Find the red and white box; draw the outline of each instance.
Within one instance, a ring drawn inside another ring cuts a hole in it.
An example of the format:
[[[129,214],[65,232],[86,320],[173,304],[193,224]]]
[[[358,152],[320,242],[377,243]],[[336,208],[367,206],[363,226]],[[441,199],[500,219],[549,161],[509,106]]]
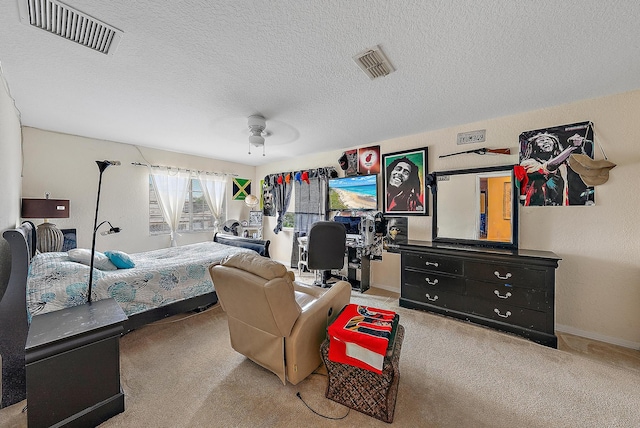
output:
[[[347,364],[369,370],[381,375],[383,366],[384,358],[392,351],[400,315],[395,312],[361,305],[350,304],[344,307],[334,322],[328,327],[329,341],[328,359],[334,362]]]

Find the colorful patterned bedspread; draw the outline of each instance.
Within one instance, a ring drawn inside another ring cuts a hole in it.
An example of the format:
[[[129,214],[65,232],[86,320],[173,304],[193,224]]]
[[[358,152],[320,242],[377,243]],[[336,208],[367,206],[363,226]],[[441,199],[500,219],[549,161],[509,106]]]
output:
[[[102,271],[94,268],[92,291],[92,301],[113,297],[117,301],[128,316],[213,291],[214,287],[207,269],[212,263],[220,261],[229,255],[253,250],[211,242],[193,244],[139,253],[129,254],[136,266],[131,269],[119,269],[115,271]],[[71,261],[66,252],[40,253],[32,259],[27,280],[27,309],[30,316],[55,311],[68,307],[82,304],[87,301],[89,266]]]

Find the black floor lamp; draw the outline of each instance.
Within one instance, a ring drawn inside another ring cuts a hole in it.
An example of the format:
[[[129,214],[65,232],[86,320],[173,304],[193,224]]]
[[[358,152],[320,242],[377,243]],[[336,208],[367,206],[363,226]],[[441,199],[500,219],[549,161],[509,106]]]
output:
[[[105,223],[109,223],[110,229],[106,234],[117,233],[122,230],[118,227],[113,227],[110,222],[104,221],[98,224],[98,216],[102,178],[103,173],[106,169],[106,168],[112,165],[117,166],[121,164],[119,161],[109,161],[105,160],[103,161],[96,161],[99,169],[99,179],[96,205],[94,225],[92,239],[91,257],[90,266],[88,290],[88,297],[87,302],[91,304],[91,299],[93,276],[93,269],[95,252],[96,236],[98,229]]]

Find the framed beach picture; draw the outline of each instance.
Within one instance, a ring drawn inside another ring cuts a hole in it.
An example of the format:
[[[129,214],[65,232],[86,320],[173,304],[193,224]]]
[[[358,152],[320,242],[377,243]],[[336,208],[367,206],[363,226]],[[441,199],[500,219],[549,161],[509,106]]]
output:
[[[393,215],[428,215],[428,198],[426,194],[425,175],[427,171],[428,147],[409,150],[382,155],[383,201],[383,213]]]

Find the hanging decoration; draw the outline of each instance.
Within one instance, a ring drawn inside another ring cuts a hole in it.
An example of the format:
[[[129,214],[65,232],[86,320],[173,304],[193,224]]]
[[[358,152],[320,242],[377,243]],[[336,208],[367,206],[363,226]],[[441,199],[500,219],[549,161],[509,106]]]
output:
[[[370,174],[378,174],[380,171],[380,146],[372,146],[370,147],[362,148],[358,149],[358,173],[363,175]]]
[[[383,155],[383,185],[384,203],[383,210],[384,214],[397,215],[428,215],[428,203],[429,199],[425,197],[426,186],[425,175],[427,175],[428,147],[408,150]]]
[[[282,228],[282,223],[290,203],[291,193],[295,183],[300,186],[309,186],[313,184],[317,189],[312,190],[320,193],[320,200],[326,203],[327,193],[326,187],[329,178],[333,178],[339,176],[334,167],[326,167],[312,169],[277,173],[264,176],[262,192],[263,206],[263,212],[265,216],[277,216],[277,224],[273,231],[277,234]],[[323,207],[322,214],[325,214],[326,207]],[[317,178],[320,180],[311,180]]]
[[[488,153],[491,154],[503,154],[507,155],[511,154],[511,148],[499,148],[493,149],[484,147],[486,148],[474,149],[465,151],[447,154],[438,156],[441,158],[459,155],[463,154],[476,153],[474,154],[484,155]]]
[[[251,180],[247,179],[237,178],[233,178],[233,182],[232,193],[233,195],[232,200],[244,200],[251,192]]]
[[[351,150],[345,151],[339,159],[339,164],[341,169],[345,172],[345,176],[349,176],[356,175],[358,170],[358,149],[353,149]]]
[[[274,185],[271,176],[266,176],[262,181],[262,208],[264,216],[272,217],[276,216],[276,211],[274,202],[274,198],[273,189]]]
[[[570,166],[569,159],[571,155],[582,155],[586,158],[593,159],[594,132],[591,121],[523,132],[519,138],[520,149],[519,156],[519,164],[524,170],[526,177],[519,178],[522,206],[558,206],[581,205],[595,205],[594,188],[586,184],[575,169]],[[514,171],[521,176],[522,171]]]

